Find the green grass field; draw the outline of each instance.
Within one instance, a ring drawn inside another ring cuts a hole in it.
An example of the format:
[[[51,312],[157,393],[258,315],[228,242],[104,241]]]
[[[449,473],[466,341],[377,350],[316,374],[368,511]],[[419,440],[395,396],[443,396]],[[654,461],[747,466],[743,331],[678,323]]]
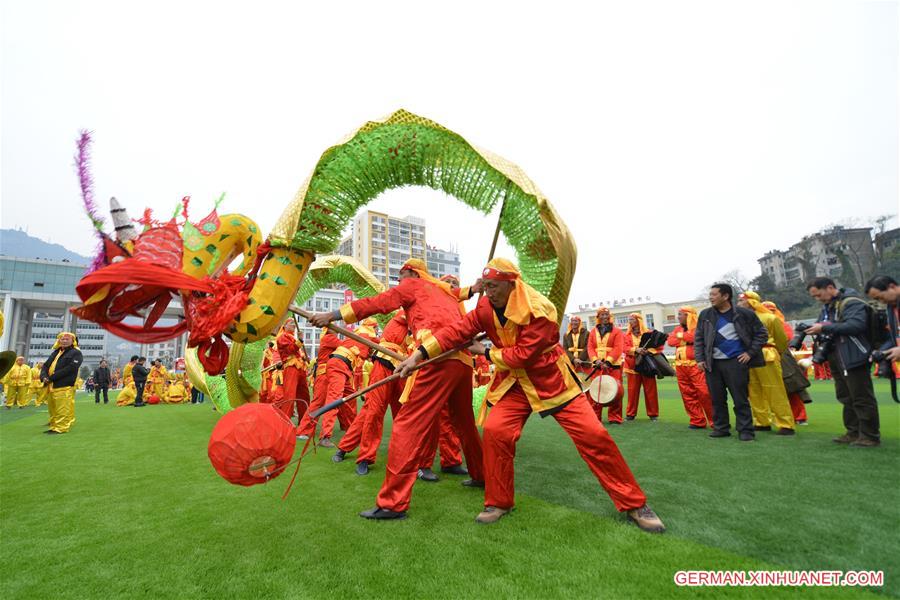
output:
[[[492,527],[472,522],[482,505],[482,492],[459,486],[460,477],[445,476],[438,484],[417,483],[408,521],[368,522],[355,514],[372,506],[383,477],[383,454],[369,477],[355,476],[353,460],[333,465],[330,450],[308,456],[288,500],[280,500],[289,477],[251,488],[233,487],[215,474],[206,457],[207,438],[217,419],[209,404],[148,407],[140,410],[99,405],[80,393],[73,432],[60,436],[42,435],[47,413],[36,408],[0,410],[0,594],[4,598],[525,598],[785,597],[801,593],[810,598],[900,595],[900,413],[883,382],[877,382],[884,444],[875,450],[834,445],[830,439],[844,431],[830,383],[814,383],[809,425],[792,439],[762,433],[755,444],[709,439],[704,431],[687,430],[687,421],[673,380],[661,382],[661,421],[652,424],[644,416],[611,431],[657,512],[669,527],[665,536],[646,535],[625,522],[584,465],[567,436],[552,419],[531,418],[519,444],[517,463],[517,510]],[[880,588],[679,588],[672,581],[677,570],[883,570],[886,584]]]

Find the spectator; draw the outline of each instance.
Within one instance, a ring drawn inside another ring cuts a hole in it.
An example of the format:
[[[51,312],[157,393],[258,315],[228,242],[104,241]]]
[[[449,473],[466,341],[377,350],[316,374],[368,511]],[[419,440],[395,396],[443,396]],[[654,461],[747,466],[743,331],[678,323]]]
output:
[[[843,419],[846,433],[832,441],[841,444],[849,444],[856,447],[875,447],[880,445],[879,413],[871,379],[869,359],[871,349],[869,341],[865,335],[868,329],[868,312],[866,302],[852,289],[838,288],[832,279],[825,277],[814,278],[807,285],[808,293],[824,305],[818,322],[807,329],[805,333],[818,336],[817,343],[824,348],[835,383],[836,397],[843,406]]]
[[[108,392],[111,382],[111,377],[107,362],[105,359],[100,361],[99,366],[93,373],[92,377],[94,386],[95,402],[98,405],[100,401],[100,392],[103,391],[103,403],[108,405]]]
[[[726,394],[731,393],[737,428],[740,441],[755,441],[755,435],[749,399],[749,379],[751,367],[761,367],[766,364],[761,350],[768,338],[767,330],[752,310],[734,306],[733,289],[730,285],[721,283],[712,285],[709,295],[710,307],[700,313],[694,339],[695,360],[704,371],[713,406],[714,429],[709,435],[714,438],[731,436]]]
[[[144,366],[146,359],[145,357],[139,357],[132,369],[131,374],[135,384],[136,392],[136,398],[133,406],[138,407],[146,406],[143,400],[143,394],[147,379],[150,371]]]

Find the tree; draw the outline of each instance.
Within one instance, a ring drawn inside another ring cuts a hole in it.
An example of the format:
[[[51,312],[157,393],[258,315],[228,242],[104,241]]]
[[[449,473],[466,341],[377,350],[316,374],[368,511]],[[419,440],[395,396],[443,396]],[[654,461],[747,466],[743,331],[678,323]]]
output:
[[[900,275],[900,245],[897,245],[885,252],[881,261],[879,269],[879,273],[889,275],[896,278]]]
[[[719,283],[726,283],[732,286],[736,295],[751,288],[751,280],[746,277],[739,269],[734,269],[727,272],[718,278],[716,282]]]

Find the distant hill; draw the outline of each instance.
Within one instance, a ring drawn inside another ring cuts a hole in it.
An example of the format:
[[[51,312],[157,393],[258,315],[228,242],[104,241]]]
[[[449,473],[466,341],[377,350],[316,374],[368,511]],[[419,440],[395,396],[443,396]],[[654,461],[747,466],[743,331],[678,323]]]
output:
[[[12,229],[0,229],[0,255],[22,258],[40,258],[52,260],[68,260],[74,264],[87,266],[92,260],[67,249],[59,244],[49,243],[29,235],[23,231]]]

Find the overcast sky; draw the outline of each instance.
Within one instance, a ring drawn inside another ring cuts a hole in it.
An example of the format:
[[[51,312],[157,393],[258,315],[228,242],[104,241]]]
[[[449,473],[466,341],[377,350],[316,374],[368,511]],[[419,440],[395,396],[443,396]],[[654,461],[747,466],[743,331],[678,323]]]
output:
[[[79,128],[94,130],[93,170],[98,201],[116,195],[137,217],[145,205],[166,216],[183,195],[192,195],[192,216],[202,218],[222,191],[228,192],[222,212],[244,212],[268,231],[326,148],[363,123],[401,107],[430,118],[520,165],[545,193],[574,234],[580,257],[569,305],[648,295],[667,301],[689,299],[724,272],[738,267],[751,277],[759,274],[756,259],[771,248],[785,249],[802,236],[832,223],[898,213],[898,6],[896,2],[730,2],[500,3],[347,2],[60,2],[6,0],[2,12],[2,130],[2,227],[25,227],[31,234],[89,255],[96,244],[83,214],[72,159]],[[389,191],[369,207],[426,218],[429,244],[459,247],[465,280],[475,278],[486,260],[497,216],[483,217],[443,194],[426,189]]]

